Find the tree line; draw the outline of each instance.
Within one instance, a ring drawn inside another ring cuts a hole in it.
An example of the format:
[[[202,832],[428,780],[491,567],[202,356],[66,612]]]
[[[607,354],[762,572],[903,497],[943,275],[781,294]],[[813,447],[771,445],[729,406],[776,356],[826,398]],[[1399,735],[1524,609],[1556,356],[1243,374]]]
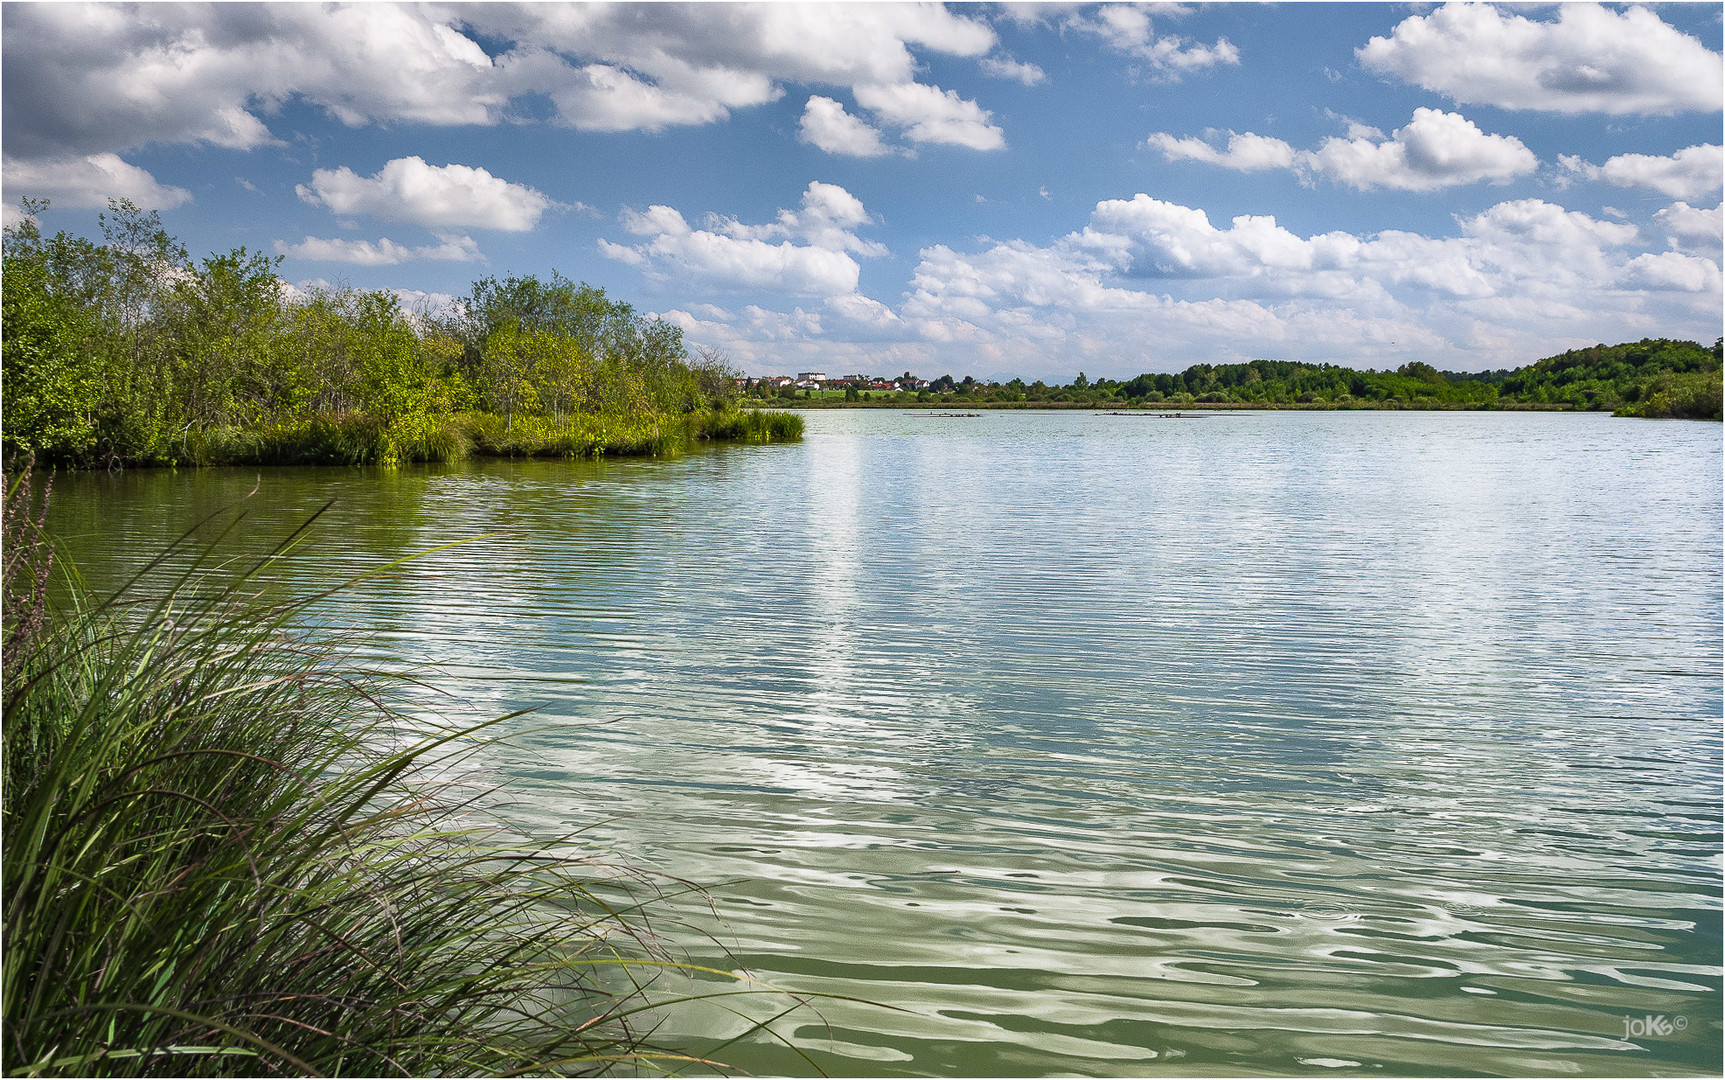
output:
[[[850,386],[841,393],[846,402],[889,405],[940,401],[1003,405],[1153,406],[1159,404],[1201,404],[1258,407],[1377,408],[1551,408],[1616,411],[1620,414],[1720,419],[1722,341],[1709,349],[1693,341],[1645,339],[1638,342],[1573,350],[1520,368],[1475,373],[1443,372],[1424,362],[1411,362],[1389,371],[1359,370],[1340,365],[1263,359],[1231,364],[1196,363],[1179,372],[1141,374],[1127,380],[1090,379],[1082,372],[1067,386],[1014,379],[1004,382],[942,376],[913,391],[866,392]],[[760,388],[758,396],[797,398],[794,388]]]
[[[455,416],[498,417],[507,437],[529,427],[551,431],[583,418],[680,416],[732,405],[734,372],[710,349],[691,358],[679,328],[563,276],[483,278],[447,312],[408,311],[393,293],[335,285],[294,289],[278,275],[280,259],[241,248],[195,261],[152,213],[117,199],[100,218],[103,240],[41,232],[36,219],[46,203],[26,201],[23,219],[4,231],[4,452],[69,463],[175,463],[234,456],[220,433],[275,433],[278,444],[360,429],[366,444],[350,457],[384,461],[423,456]]]

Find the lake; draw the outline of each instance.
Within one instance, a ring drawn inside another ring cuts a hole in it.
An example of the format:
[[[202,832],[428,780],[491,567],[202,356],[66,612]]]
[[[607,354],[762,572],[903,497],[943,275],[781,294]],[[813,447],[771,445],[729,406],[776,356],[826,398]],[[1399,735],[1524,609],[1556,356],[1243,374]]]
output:
[[[1004,1075],[1387,1074],[1717,1074],[1721,1066],[1722,464],[1719,425],[1545,413],[1269,412],[1172,419],[1073,412],[960,415],[816,410],[801,444],[726,448],[666,460],[477,463],[396,470],[215,470],[59,477],[52,519],[91,584],[107,584],[197,517],[257,488],[247,537],[277,537],[330,497],[338,500],[291,572],[308,584],[467,538],[330,604],[327,619],[368,633],[364,650],[393,664],[433,665],[424,705],[473,720],[531,706],[509,746],[475,759],[524,831],[567,831],[711,891],[667,900],[657,922],[693,959],[821,998],[717,1052],[755,1073]],[[669,1010],[658,1041],[699,1051],[718,1046],[787,1006],[763,994]]]

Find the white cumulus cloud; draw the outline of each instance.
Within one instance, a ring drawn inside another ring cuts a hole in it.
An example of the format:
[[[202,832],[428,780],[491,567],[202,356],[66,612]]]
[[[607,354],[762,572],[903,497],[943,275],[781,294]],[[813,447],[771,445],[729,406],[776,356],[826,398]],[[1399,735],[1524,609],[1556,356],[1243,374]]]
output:
[[[440,237],[436,244],[415,247],[401,244],[386,237],[373,242],[309,237],[297,244],[276,241],[275,248],[277,254],[310,261],[334,262],[365,266],[388,266],[414,261],[438,261],[473,262],[481,259],[477,244],[468,236]]]
[[[1026,86],[1035,86],[1046,80],[1046,74],[1042,68],[1033,63],[1017,61],[1007,57],[985,57],[979,63],[979,69],[987,76],[1017,81]]]
[[[517,58],[512,66],[517,77],[538,76],[530,82],[550,86],[546,92],[556,106],[560,120],[578,129],[596,131],[661,131],[668,127],[707,124],[727,118],[734,109],[760,105],[779,99],[783,92],[771,79],[758,72],[676,72],[686,78],[643,79],[624,67],[609,63],[592,63],[564,72],[562,61],[551,52],[534,51]]]
[[[430,228],[475,227],[517,232],[531,230],[556,202],[535,189],[498,178],[483,168],[454,164],[433,167],[417,156],[391,160],[373,176],[363,178],[347,167],[314,170],[310,185],[295,186],[300,199],[340,214],[363,214],[391,221],[419,224]]]
[[[407,288],[394,288],[390,290],[397,298],[403,311],[416,320],[459,314],[462,309],[459,298],[452,294]]]
[[[1119,270],[1143,276],[1204,277],[1268,277],[1287,272],[1314,276],[1325,291],[1333,291],[1334,283],[1321,281],[1325,271],[1350,268],[1359,256],[1360,240],[1340,231],[1303,239],[1282,227],[1269,215],[1241,215],[1225,231],[1211,224],[1205,211],[1160,200],[1141,193],[1130,200],[1106,200],[1097,204],[1088,227],[1068,240],[1077,248],[1096,253]]]
[[[4,137],[9,152],[33,157],[66,152],[117,151],[150,143],[204,142],[242,150],[274,141],[261,117],[292,98],[303,99],[351,125],[378,118],[441,124],[496,122],[509,98],[482,48],[424,9],[392,5],[216,5],[212,6],[53,4],[5,8],[3,51],[7,77]]]
[[[185,189],[161,184],[148,171],[128,163],[114,153],[97,153],[75,157],[18,160],[8,157],[0,168],[8,198],[12,200],[25,196],[49,199],[53,205],[63,208],[104,208],[111,197],[127,199],[145,210],[170,209],[191,200],[191,193]]]
[[[1359,189],[1382,188],[1415,191],[1426,191],[1482,181],[1505,182],[1537,170],[1538,158],[1516,137],[1485,133],[1461,115],[1423,107],[1416,109],[1410,122],[1382,142],[1367,136],[1328,139],[1303,159],[1313,171]]]
[[[858,237],[855,230],[870,219],[862,203],[840,186],[813,181],[804,192],[800,210],[781,210],[776,221],[753,226],[731,218],[715,218],[703,229],[695,229],[680,212],[670,206],[654,205],[643,211],[626,210],[621,218],[624,228],[642,241],[632,245],[600,240],[601,253],[659,277],[725,289],[760,289],[800,296],[845,297],[856,293],[861,269],[851,253],[870,256],[886,253],[880,244]]]
[[[925,53],[980,59],[994,50],[997,38],[987,21],[934,4],[483,4],[467,6],[370,3],[342,5],[305,4],[145,5],[83,4],[6,5],[3,10],[4,140],[10,157],[40,159],[122,151],[147,144],[206,143],[243,150],[275,142],[266,121],[284,105],[300,101],[351,125],[398,122],[438,125],[494,125],[517,119],[531,102],[551,102],[553,123],[589,131],[653,130],[722,121],[734,111],[778,100],[790,84],[845,87],[915,85]]]
[[[1181,36],[1156,33],[1151,20],[1152,5],[1127,3],[1103,4],[1091,14],[1074,13],[1067,16],[1062,24],[1066,29],[1090,34],[1100,38],[1110,49],[1146,61],[1153,74],[1163,79],[1174,80],[1186,73],[1220,65],[1239,64],[1239,51],[1224,38],[1209,45],[1191,42]]]
[[[1168,161],[1192,160],[1240,171],[1286,168],[1304,175],[1320,175],[1359,189],[1383,188],[1425,192],[1482,181],[1505,182],[1536,171],[1539,159],[1515,137],[1485,133],[1461,115],[1423,107],[1416,109],[1410,122],[1387,137],[1375,129],[1348,119],[1349,136],[1328,138],[1314,151],[1298,151],[1281,139],[1249,133],[1230,133],[1226,150],[1199,139],[1154,132],[1146,144],[1161,151]]]
[[[1666,235],[1668,243],[1673,249],[1718,259],[1725,240],[1725,229],[1722,225],[1722,219],[1725,215],[1725,204],[1711,209],[1693,207],[1681,200],[1655,214],[1655,222]]]
[[[1447,95],[1457,102],[1566,113],[1668,115],[1684,111],[1716,111],[1725,99],[1725,67],[1719,54],[1670,26],[1645,6],[1616,11],[1591,3],[1557,4],[1555,22],[1502,12],[1491,5],[1450,3],[1428,15],[1410,16],[1387,37],[1374,37],[1356,53],[1363,67]]]
[[[882,141],[880,132],[862,119],[848,113],[840,101],[815,94],[808,99],[799,126],[799,139],[831,154],[862,157],[877,157],[899,152]]]
[[[1161,132],[1148,136],[1147,145],[1162,152],[1168,161],[1193,160],[1245,172],[1292,168],[1296,160],[1296,150],[1283,140],[1249,133],[1230,133],[1226,150],[1220,150],[1198,138],[1180,138]]]
[[[902,321],[896,312],[886,305],[869,297],[859,294],[830,297],[826,300],[827,308],[850,323],[874,329],[887,329],[899,326]]]
[[[800,211],[781,209],[775,222],[759,225],[747,225],[734,218],[712,218],[712,226],[725,235],[740,239],[786,239],[801,240],[814,247],[853,252],[870,257],[887,255],[885,245],[859,237],[854,230],[872,220],[862,202],[841,186],[812,180],[802,197]],[[651,225],[651,231],[665,231],[660,222]]]
[[[1628,288],[1718,294],[1721,287],[1721,273],[1718,264],[1712,260],[1671,251],[1657,254],[1650,253],[1637,256],[1626,265],[1622,281]]]
[[[887,122],[904,129],[906,137],[915,142],[953,145],[979,150],[993,150],[1005,148],[1004,132],[991,122],[991,114],[975,102],[961,98],[956,92],[918,83],[908,82],[895,84],[875,84],[858,86],[853,91],[859,105],[870,110]]]
[[[1674,198],[1688,199],[1704,197],[1718,191],[1725,182],[1725,147],[1718,145],[1695,145],[1668,156],[1634,154],[1616,155],[1597,167],[1576,156],[1561,155],[1559,161],[1565,170],[1589,180],[1602,180],[1615,186],[1648,188]]]
[[[1538,199],[1512,200],[1459,220],[1457,236],[1428,236],[1407,232],[1296,234],[1267,215],[1242,215],[1215,225],[1202,209],[1140,195],[1098,203],[1085,227],[1045,246],[1017,240],[990,242],[973,254],[938,244],[924,250],[899,313],[909,330],[938,349],[1031,373],[1050,368],[1049,356],[1060,356],[1066,378],[1074,365],[1121,373],[1176,368],[1197,360],[1272,356],[1376,366],[1390,355],[1465,370],[1525,363],[1564,344],[1673,333],[1700,338],[1717,334],[1720,284],[1718,260],[1687,252],[1645,252],[1636,226],[1597,219]],[[1702,223],[1673,209],[1673,221],[1700,230]]]

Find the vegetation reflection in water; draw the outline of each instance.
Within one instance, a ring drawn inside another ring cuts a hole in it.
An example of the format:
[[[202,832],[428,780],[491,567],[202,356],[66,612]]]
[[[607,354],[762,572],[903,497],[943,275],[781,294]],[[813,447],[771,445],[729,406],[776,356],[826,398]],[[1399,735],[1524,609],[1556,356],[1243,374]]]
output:
[[[653,866],[710,885],[732,960],[779,987],[856,995],[903,1011],[830,1001],[775,1028],[830,1073],[1295,1072],[1673,1074],[1719,1069],[1721,477],[1717,429],[1576,415],[1251,414],[1184,423],[1068,414],[997,414],[959,421],[852,411],[810,415],[805,443],[637,462],[480,464],[385,473],[317,469],[267,475],[261,497],[286,516],[336,494],[334,572],[488,532],[332,617],[370,628],[386,660],[437,663],[442,684],[480,715],[539,705],[538,729],[484,761],[514,796],[513,821],[546,836],[577,828]],[[84,562],[114,557],[256,473],[83,477],[62,486],[61,531],[85,537]],[[691,1008],[666,1015],[657,1037],[699,1053],[737,1034],[740,1020]],[[767,1037],[730,1044],[722,1056],[756,1072],[807,1072],[807,1064]],[[680,918],[711,929],[713,915],[693,902]]]

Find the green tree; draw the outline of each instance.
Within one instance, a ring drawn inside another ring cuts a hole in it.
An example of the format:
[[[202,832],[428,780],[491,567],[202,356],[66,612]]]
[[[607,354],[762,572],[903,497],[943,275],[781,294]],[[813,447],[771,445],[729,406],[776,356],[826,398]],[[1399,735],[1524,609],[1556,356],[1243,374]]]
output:
[[[507,428],[512,429],[516,413],[532,413],[538,406],[538,396],[534,381],[537,358],[536,344],[530,333],[525,335],[518,323],[508,322],[491,331],[484,340],[480,364],[480,384],[492,410],[504,414]]]
[[[359,404],[362,410],[380,420],[386,428],[427,414],[433,408],[431,376],[420,363],[418,340],[400,309],[398,299],[391,293],[369,292],[360,297],[352,334],[359,378]]]
[[[536,330],[524,335],[523,347],[533,354],[532,366],[537,385],[537,398],[554,419],[560,422],[573,413],[592,410],[594,399],[596,373],[592,356],[574,339]]]
[[[92,407],[100,382],[81,344],[88,335],[88,319],[83,310],[55,298],[47,288],[46,272],[39,261],[20,258],[6,260],[0,297],[3,301],[0,390],[4,405],[4,440],[8,458],[21,452],[45,452],[50,455],[76,455],[92,447],[97,430]]]
[[[180,409],[177,419],[187,427],[255,424],[276,411],[272,393],[274,358],[285,325],[280,281],[276,273],[280,260],[241,248],[224,255],[211,255],[176,279],[171,292],[173,334],[172,375]]]

